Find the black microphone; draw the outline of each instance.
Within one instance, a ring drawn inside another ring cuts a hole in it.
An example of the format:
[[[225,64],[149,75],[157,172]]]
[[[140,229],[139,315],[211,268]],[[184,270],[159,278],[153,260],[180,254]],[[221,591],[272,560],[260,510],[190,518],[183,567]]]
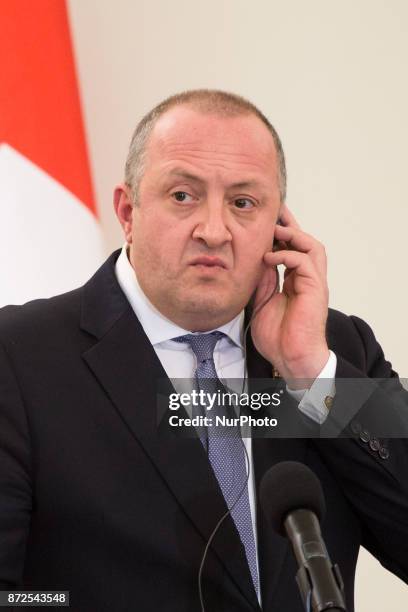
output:
[[[312,471],[302,463],[288,461],[279,463],[268,470],[263,477],[260,486],[260,500],[264,513],[274,530],[280,535],[288,537],[291,542],[299,568],[296,579],[305,608],[317,612],[330,611],[346,612],[343,590],[343,583],[338,566],[332,564],[321,534],[320,524],[325,512],[325,500],[320,481]]]

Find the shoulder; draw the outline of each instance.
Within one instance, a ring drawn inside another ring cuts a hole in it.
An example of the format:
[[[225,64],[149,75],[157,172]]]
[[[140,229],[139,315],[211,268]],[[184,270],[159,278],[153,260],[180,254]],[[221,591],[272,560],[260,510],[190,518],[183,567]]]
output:
[[[354,315],[348,315],[340,311],[330,308],[329,311],[327,325],[327,333],[334,341],[339,339],[343,334],[346,334],[348,340],[353,339],[357,342],[367,340],[371,340],[374,335],[370,326],[362,319]]]
[[[83,291],[82,287],[66,293],[46,299],[37,299],[22,305],[9,305],[0,309],[0,343],[11,346],[18,344],[23,340],[28,341],[32,339],[46,338],[56,334],[60,334],[63,329],[67,330],[78,326],[81,304],[81,295]]]
[[[371,375],[384,376],[389,376],[391,371],[391,364],[385,360],[383,351],[376,338],[374,333],[369,324],[359,317],[354,315],[347,315],[344,313],[330,308],[326,329],[326,334],[329,347],[336,355],[341,357],[362,372]]]
[[[37,299],[18,306],[14,305],[7,306],[0,309],[0,344],[12,345],[18,342],[28,342],[41,339],[54,338],[65,339],[75,333],[79,332],[84,297],[87,295],[93,309],[97,308],[104,295],[121,292],[117,283],[114,269],[116,260],[121,250],[113,252],[88,281],[83,286],[62,294],[45,299]]]

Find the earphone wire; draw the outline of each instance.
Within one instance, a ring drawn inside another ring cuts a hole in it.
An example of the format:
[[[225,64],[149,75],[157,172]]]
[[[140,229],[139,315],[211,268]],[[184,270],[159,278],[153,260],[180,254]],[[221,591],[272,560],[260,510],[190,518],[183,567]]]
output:
[[[202,575],[207,554],[210,546],[214,538],[217,533],[219,528],[224,521],[231,513],[237,504],[240,500],[246,489],[248,482],[250,473],[250,469],[249,456],[246,447],[241,438],[241,441],[243,444],[245,454],[246,464],[246,469],[247,475],[244,483],[240,491],[238,496],[234,502],[228,510],[224,514],[220,519],[213,530],[207,542],[202,558],[199,570],[198,577],[198,583],[201,611],[205,612],[205,608],[203,596],[202,585]]]
[[[198,573],[198,584],[201,612],[206,612],[204,602],[202,586],[202,576],[205,563],[209,548],[214,538],[223,522],[231,513],[240,500],[247,487],[250,475],[250,461],[248,452],[245,443],[240,435],[240,439],[244,449],[245,455],[247,476],[244,483],[236,499],[229,509],[222,516],[214,528],[208,540],[204,550]],[[244,375],[241,396],[244,392],[248,378],[247,357],[247,334],[254,319],[259,312],[273,297],[279,289],[279,276],[277,271],[277,282],[271,294],[254,309],[244,330],[243,336],[244,358]]]

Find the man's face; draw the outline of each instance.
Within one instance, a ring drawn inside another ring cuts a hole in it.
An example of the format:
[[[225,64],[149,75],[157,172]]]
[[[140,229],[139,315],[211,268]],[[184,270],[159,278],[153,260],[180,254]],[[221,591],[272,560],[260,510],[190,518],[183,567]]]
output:
[[[263,254],[271,249],[280,202],[277,175],[277,160],[272,136],[262,122],[255,116],[222,117],[198,112],[187,106],[171,109],[158,120],[147,146],[145,169],[140,185],[138,205],[132,208],[129,221],[130,259],[142,289],[151,302],[163,315],[189,331],[207,331],[230,321],[246,306],[264,271]]]

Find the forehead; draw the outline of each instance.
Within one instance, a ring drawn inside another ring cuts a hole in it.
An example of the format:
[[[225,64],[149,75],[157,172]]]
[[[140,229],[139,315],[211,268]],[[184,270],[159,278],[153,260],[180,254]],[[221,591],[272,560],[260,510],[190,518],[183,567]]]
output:
[[[177,162],[184,162],[199,166],[203,169],[215,169],[233,172],[251,171],[257,173],[271,173],[271,168],[276,168],[276,152],[272,135],[260,119],[252,114],[239,115],[234,117],[201,112],[186,106],[169,109],[158,121],[152,131],[146,150],[147,162],[168,167]]]

